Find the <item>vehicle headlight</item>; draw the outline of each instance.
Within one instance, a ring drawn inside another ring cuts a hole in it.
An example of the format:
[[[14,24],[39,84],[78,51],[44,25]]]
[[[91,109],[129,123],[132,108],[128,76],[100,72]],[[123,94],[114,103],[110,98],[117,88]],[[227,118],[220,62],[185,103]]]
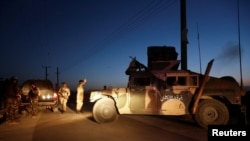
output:
[[[46,96],[44,95],[43,94],[42,99],[46,99]]]
[[[45,94],[47,95],[42,95],[42,98],[43,100],[50,99],[53,97],[49,94]]]
[[[52,98],[51,97],[48,93],[47,98],[48,99]]]
[[[90,98],[90,102],[93,102],[101,97],[101,93],[97,91],[93,92],[91,92]]]

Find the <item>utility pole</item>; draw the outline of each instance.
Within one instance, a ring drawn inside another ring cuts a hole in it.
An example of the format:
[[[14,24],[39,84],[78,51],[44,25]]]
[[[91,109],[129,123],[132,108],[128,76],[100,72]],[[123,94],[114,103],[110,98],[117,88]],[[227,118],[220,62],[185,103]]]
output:
[[[60,88],[59,87],[59,68],[57,67],[56,77],[57,76],[56,89]]]
[[[242,89],[243,87],[243,81],[242,78],[243,80],[242,75],[242,63],[241,58],[242,60],[241,53],[241,49],[240,34],[240,19],[239,15],[240,17],[239,10],[239,0],[237,0],[237,6],[238,20],[238,40],[239,44],[238,42],[239,48],[239,53],[240,67],[240,85]]]
[[[43,66],[44,69],[45,67],[45,80],[49,79],[48,78],[48,68],[50,68],[50,66]]]
[[[187,43],[188,45],[187,33],[188,31],[186,27],[186,0],[181,0],[180,3],[180,20],[181,24],[180,28],[182,29],[180,29],[181,35],[181,70],[187,70]]]

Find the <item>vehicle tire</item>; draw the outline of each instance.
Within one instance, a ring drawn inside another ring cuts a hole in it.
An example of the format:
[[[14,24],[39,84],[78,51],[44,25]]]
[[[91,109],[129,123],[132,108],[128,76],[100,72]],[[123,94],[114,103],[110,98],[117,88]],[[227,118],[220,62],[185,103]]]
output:
[[[93,107],[93,116],[96,122],[98,123],[102,123],[111,122],[115,121],[118,117],[117,111],[113,100],[109,98],[104,98],[102,99],[101,99],[96,102],[95,103]]]
[[[229,113],[228,109],[225,104],[219,101],[214,99],[209,99],[211,100],[205,100],[201,101],[197,108],[197,110],[195,114],[195,119],[198,124],[202,127],[204,128],[208,128],[208,125],[224,125],[228,123],[229,119]]]

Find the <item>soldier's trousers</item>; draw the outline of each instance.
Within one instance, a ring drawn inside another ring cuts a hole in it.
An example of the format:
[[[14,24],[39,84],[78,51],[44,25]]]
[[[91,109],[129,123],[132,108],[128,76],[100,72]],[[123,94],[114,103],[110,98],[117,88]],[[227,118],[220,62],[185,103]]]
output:
[[[76,111],[79,112],[80,112],[83,106],[84,94],[82,93],[78,94],[77,93],[76,102]]]
[[[33,98],[35,99],[31,99],[30,104],[27,109],[28,109],[29,114],[35,116],[37,115],[39,110],[38,103],[38,98]]]
[[[19,110],[19,106],[20,102],[17,97],[9,97],[7,98],[6,109],[7,107],[6,111],[7,109],[6,114],[6,121],[9,122],[13,122],[17,120],[18,118]]]
[[[67,103],[68,99],[63,97],[61,97],[59,98],[60,102],[61,109],[65,112],[67,109]]]

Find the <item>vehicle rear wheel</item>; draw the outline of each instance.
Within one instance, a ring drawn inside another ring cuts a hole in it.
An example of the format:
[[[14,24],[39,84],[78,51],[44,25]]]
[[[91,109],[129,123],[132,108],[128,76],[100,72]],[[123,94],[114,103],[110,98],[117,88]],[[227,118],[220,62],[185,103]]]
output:
[[[219,101],[214,99],[209,99],[211,100],[205,100],[201,101],[201,102],[198,106],[195,116],[196,121],[201,127],[206,128],[207,128],[208,125],[224,125],[228,123],[229,119],[229,112],[227,107],[226,106],[226,105]]]
[[[109,98],[104,98],[99,100],[94,104],[93,109],[93,116],[96,122],[101,123],[111,122],[116,120],[118,116],[116,108],[113,100]]]

